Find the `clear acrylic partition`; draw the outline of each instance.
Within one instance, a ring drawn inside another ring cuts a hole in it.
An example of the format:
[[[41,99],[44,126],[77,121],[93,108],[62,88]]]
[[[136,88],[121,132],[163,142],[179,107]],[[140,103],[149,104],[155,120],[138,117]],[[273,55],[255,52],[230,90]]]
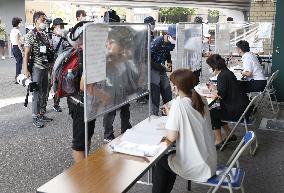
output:
[[[177,60],[175,64],[173,64],[173,69],[175,70],[181,68],[189,68],[193,70],[199,69],[202,61],[202,36],[203,32],[202,31],[203,29],[202,24],[186,23],[178,23],[177,28]]]
[[[127,103],[149,93],[149,58],[149,25],[141,24],[99,24],[92,23],[85,26],[84,35],[84,65],[85,87],[85,96],[84,100],[85,108],[85,121],[89,121],[94,119],[98,116],[114,110]]]
[[[256,22],[254,23],[218,23],[216,26],[216,39],[215,52],[221,55],[225,55],[236,54],[236,43],[241,40],[245,40],[249,42],[251,52],[258,53],[263,53],[265,48],[265,43],[271,48],[272,44],[271,43],[272,22]]]

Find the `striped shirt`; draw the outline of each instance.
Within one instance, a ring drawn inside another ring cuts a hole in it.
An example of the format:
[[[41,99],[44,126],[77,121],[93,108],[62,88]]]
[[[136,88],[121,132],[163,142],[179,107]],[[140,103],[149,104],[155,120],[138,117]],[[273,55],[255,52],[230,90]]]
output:
[[[40,69],[45,69],[49,67],[49,64],[43,64],[43,56],[40,52],[40,46],[45,46],[49,44],[50,44],[48,38],[47,34],[43,32],[37,32],[40,33],[42,37],[42,40],[41,42],[35,33],[34,30],[32,30],[28,32],[25,37],[25,41],[24,46],[26,47],[30,47],[31,49],[31,54],[33,55],[34,63],[34,67],[36,67]],[[42,41],[43,41],[47,43],[45,44],[43,43]]]

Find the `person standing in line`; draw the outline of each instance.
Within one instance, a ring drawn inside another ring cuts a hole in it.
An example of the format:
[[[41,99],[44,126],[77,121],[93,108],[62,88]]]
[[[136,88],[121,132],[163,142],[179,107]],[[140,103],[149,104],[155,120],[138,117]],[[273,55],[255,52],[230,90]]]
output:
[[[6,35],[5,26],[6,25],[2,24],[1,17],[0,18],[0,55],[2,56],[2,60],[5,60],[5,55],[6,39]]]
[[[46,23],[46,17],[45,12],[39,11],[34,13],[33,17],[33,21],[36,27],[28,33],[25,37],[25,50],[23,63],[24,65],[24,72],[27,78],[32,77],[32,81],[36,83],[38,88],[33,92],[32,107],[32,117],[33,125],[39,128],[44,127],[44,123],[54,120],[45,116],[45,109],[48,87],[48,69],[51,63],[53,62],[54,56],[51,56],[52,49],[46,32],[45,31],[47,26]],[[31,66],[32,63],[32,69],[29,69]],[[31,55],[32,60],[29,59]]]
[[[85,10],[77,10],[76,12],[76,16],[77,22],[86,21],[86,17],[87,15]]]
[[[12,52],[16,60],[16,72],[15,79],[16,79],[19,74],[21,73],[23,61],[24,51],[22,45],[23,45],[23,41],[21,33],[19,29],[19,28],[23,27],[22,20],[21,18],[16,17],[12,19],[12,25],[13,27],[10,34],[10,39],[12,46]],[[15,84],[17,84],[19,83],[15,80]]]
[[[172,25],[168,27],[168,33],[155,39],[151,44],[151,85],[152,109],[152,113],[155,115],[159,115],[160,97],[161,94],[164,105],[165,104],[172,100],[172,93],[170,84],[167,73],[171,71],[171,64],[172,66],[171,56],[170,52],[174,49],[176,41],[176,25]]]
[[[52,45],[56,55],[57,56],[63,52],[66,48],[70,46],[69,42],[67,40],[64,36],[64,25],[68,25],[67,24],[66,22],[65,24],[61,18],[57,18],[53,20],[53,24],[52,29],[53,30],[51,42]],[[62,109],[59,104],[60,103],[60,99],[57,95],[57,93],[54,93],[54,98],[53,96],[54,101],[53,110],[57,112],[62,112]],[[51,78],[52,80],[52,77]]]

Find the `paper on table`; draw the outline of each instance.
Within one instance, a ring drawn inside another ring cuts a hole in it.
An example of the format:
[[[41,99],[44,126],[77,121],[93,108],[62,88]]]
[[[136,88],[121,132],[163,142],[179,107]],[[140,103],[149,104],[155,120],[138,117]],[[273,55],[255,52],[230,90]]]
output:
[[[87,84],[89,84],[101,81],[106,79],[106,40],[108,36],[108,29],[107,25],[103,24],[98,24],[96,25],[91,25],[86,27],[85,47],[86,57],[85,61],[86,63],[86,73],[87,75],[86,80]]]
[[[156,155],[159,151],[161,148],[166,147],[162,144],[156,145],[141,145],[129,142],[123,141],[117,144],[113,143],[110,144],[112,151],[126,154],[130,155],[139,156],[147,156],[151,157]]]

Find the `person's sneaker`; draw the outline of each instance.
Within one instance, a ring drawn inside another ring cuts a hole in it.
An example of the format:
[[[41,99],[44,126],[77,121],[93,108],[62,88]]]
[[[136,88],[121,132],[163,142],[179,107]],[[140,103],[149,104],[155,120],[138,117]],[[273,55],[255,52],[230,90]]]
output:
[[[53,119],[45,116],[46,115],[40,115],[39,119],[43,122],[48,122],[53,121]]]
[[[237,137],[234,133],[228,140],[227,143],[237,142],[235,141],[237,141]]]
[[[104,142],[107,143],[111,142],[114,138],[115,140],[115,137],[112,133],[112,135],[106,138],[104,138]]]
[[[220,150],[224,142],[223,140],[221,143],[217,144],[215,144],[216,150]],[[224,150],[226,147],[226,146],[222,149]]]
[[[62,112],[62,110],[60,106],[58,105],[54,105],[53,108],[54,111],[58,112]]]
[[[33,125],[37,127],[38,128],[43,128],[44,127],[44,123],[42,121],[39,117],[34,117],[33,120]]]
[[[5,60],[5,56],[2,56],[2,60]]]

